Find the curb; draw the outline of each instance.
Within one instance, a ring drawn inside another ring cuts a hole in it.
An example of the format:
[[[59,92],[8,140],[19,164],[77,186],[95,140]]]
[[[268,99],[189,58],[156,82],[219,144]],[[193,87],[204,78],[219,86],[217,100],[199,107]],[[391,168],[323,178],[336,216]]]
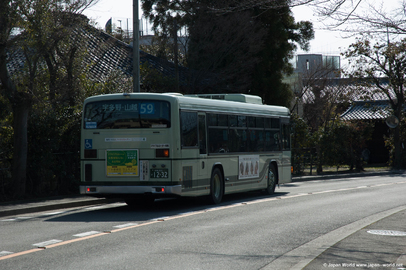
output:
[[[320,175],[300,176],[296,176],[292,177],[292,182],[299,182],[306,181],[321,180],[336,179],[343,178],[362,177],[371,176],[392,175],[402,174],[406,172],[403,170],[384,170],[382,171],[362,172],[346,173],[342,173],[324,174]]]

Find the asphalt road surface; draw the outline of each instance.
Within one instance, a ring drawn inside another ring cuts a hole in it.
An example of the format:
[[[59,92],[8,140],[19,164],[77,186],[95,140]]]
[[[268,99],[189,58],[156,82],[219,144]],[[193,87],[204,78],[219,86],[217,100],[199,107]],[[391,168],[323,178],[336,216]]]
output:
[[[158,200],[153,206],[131,209],[123,203],[114,203],[92,207],[82,207],[0,218],[0,269],[182,269],[242,269],[332,269],[336,264],[318,264],[318,259],[340,241],[366,227],[406,209],[406,175],[392,175],[290,183],[277,189],[275,196],[266,196],[259,192],[255,192],[225,196],[222,203],[216,206],[208,205],[201,199]],[[399,218],[390,223],[399,230],[406,231],[406,223],[399,222]],[[355,251],[373,243],[355,243],[350,247]],[[399,255],[389,253],[384,255],[388,262],[395,262]],[[386,244],[396,240],[398,246],[402,244],[401,238],[386,239]],[[404,237],[404,247],[406,252],[406,237]]]

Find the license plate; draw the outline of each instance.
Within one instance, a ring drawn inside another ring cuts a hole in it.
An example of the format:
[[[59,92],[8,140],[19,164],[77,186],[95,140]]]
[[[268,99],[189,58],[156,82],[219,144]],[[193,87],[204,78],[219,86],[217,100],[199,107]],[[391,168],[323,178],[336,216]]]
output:
[[[150,169],[150,178],[168,178],[168,169]]]

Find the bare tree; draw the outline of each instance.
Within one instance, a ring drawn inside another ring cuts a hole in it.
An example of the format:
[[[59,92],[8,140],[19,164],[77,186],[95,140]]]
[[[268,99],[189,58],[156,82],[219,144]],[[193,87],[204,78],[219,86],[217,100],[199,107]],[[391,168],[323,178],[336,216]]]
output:
[[[286,2],[277,0],[259,0],[261,1],[253,0],[228,0],[229,5],[217,7],[212,9],[212,12],[221,14],[228,13],[239,12],[253,9],[254,8],[258,8],[263,10],[276,9],[286,7],[290,7],[290,8],[298,6],[307,5],[311,5],[316,7],[320,6],[329,5],[334,1],[336,6],[341,4],[339,2],[351,1],[349,0],[336,1],[322,0],[291,0]]]
[[[350,46],[349,50],[345,54],[346,57],[355,59],[357,68],[352,75],[357,78],[364,78],[374,85],[377,92],[384,94],[389,101],[394,115],[401,121],[403,116],[403,112],[406,96],[406,39],[396,42],[386,43],[374,43],[367,39],[363,39]],[[401,144],[400,140],[399,125],[394,130],[394,139],[395,157],[394,168],[401,168]],[[389,84],[382,83],[381,77],[387,77],[389,80]]]
[[[317,164],[317,171],[322,173],[323,157],[324,150],[320,139],[325,131],[332,130],[337,123],[331,119],[337,119],[342,111],[341,104],[348,104],[351,97],[351,90],[348,86],[348,82],[339,79],[340,71],[334,61],[315,61],[315,58],[311,66],[306,60],[298,62],[306,66],[298,68],[301,70],[298,86],[295,92],[296,98],[296,102],[291,110],[294,112],[301,101],[303,104],[303,118],[308,125],[312,134],[315,135],[315,147],[318,159]]]
[[[384,1],[358,0],[347,0],[317,1],[308,1],[305,5],[310,6],[327,30],[340,32],[344,36],[366,35],[374,35],[375,38],[381,38],[388,40],[389,36],[406,35],[406,0],[401,0],[393,6],[393,2]],[[295,1],[291,2],[294,6]],[[300,5],[304,3],[297,3]]]
[[[402,35],[406,33],[406,0],[400,0],[397,5],[388,7],[388,3],[383,0],[379,2],[368,0],[292,0],[283,4],[290,7],[305,6],[309,6],[319,17],[321,21],[323,21],[326,28],[332,31],[339,31],[351,35],[361,33],[369,33],[386,35],[391,34]],[[229,6],[213,10],[213,12],[220,13],[228,13],[246,10],[253,8],[259,8],[263,10],[279,8],[284,1],[272,0],[264,0],[260,1],[252,0],[233,0]]]

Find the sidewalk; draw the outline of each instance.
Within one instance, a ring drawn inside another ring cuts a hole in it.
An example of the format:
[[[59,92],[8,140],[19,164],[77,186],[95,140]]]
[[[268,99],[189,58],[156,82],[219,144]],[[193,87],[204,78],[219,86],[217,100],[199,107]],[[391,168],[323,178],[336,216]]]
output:
[[[379,220],[357,231],[330,247],[314,259],[302,269],[306,270],[347,269],[367,269],[406,270],[406,209]],[[385,170],[377,171],[354,173],[334,174],[315,176],[305,176],[292,178],[292,182],[334,179],[368,176],[373,176],[397,174],[402,174],[406,171]]]
[[[302,269],[309,270],[344,269],[351,269],[356,270],[365,269],[406,270],[406,209],[402,211],[395,213],[359,230],[340,241],[336,243],[314,259]]]

